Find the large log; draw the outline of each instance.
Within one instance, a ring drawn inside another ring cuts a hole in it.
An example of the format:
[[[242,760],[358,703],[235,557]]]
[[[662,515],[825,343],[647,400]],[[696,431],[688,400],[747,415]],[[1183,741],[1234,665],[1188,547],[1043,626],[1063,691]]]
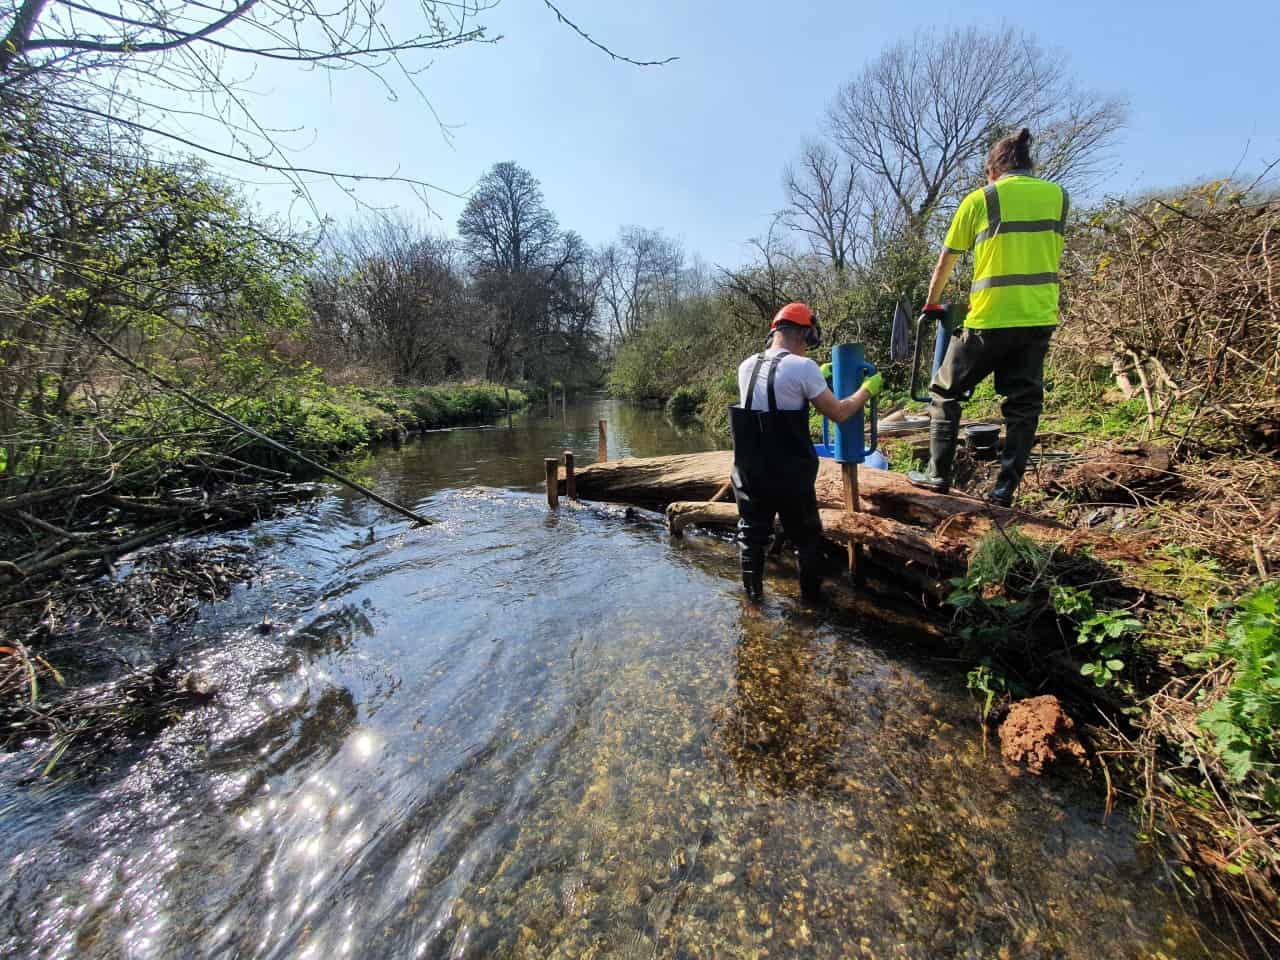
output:
[[[1034,540],[1071,549],[1087,546],[1101,559],[1133,561],[1143,557],[1143,544],[1121,540],[1091,531],[1072,529],[1047,517],[998,507],[969,496],[941,494],[913,487],[903,475],[888,471],[858,468],[863,518],[849,518],[843,511],[843,490],[840,464],[823,459],[815,486],[820,509],[837,512],[830,516],[830,530],[843,531],[850,538],[866,533],[862,545],[885,552],[890,541],[903,555],[928,549],[933,567],[944,576],[951,576],[958,558],[966,558],[974,545],[996,526],[1015,525]],[[639,459],[624,459],[586,466],[577,473],[577,487],[580,498],[661,507],[678,501],[708,501],[724,483],[732,468],[732,451],[711,452]],[[877,518],[895,522],[891,527],[874,527]],[[828,524],[828,513],[823,512],[824,527]]]
[[[947,595],[946,580],[963,574],[971,544],[946,534],[932,534],[887,518],[864,513],[849,514],[842,510],[819,509],[824,538],[838,544],[863,546],[866,560],[908,580],[911,585],[938,601]],[[735,504],[699,501],[671,503],[666,512],[668,528],[675,536],[691,525],[719,528],[734,528],[739,520]]]
[[[704,453],[617,460],[583,467],[577,474],[578,493],[584,499],[663,506],[674,501],[708,501],[728,477],[732,468],[732,451],[713,451]],[[964,536],[979,537],[991,527],[993,520],[1014,521],[1059,536],[1066,528],[1049,520],[990,505],[970,497],[943,495],[913,487],[902,474],[859,467],[858,474],[863,511],[931,529],[946,525]],[[839,510],[844,506],[843,483],[840,465],[831,459],[822,459],[815,487],[820,507]]]

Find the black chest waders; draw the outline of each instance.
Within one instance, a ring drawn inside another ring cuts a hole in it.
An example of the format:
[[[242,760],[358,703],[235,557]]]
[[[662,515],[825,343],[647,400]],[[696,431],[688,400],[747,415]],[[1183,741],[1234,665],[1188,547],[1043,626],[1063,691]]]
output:
[[[821,588],[821,529],[814,488],[819,462],[809,435],[808,405],[802,410],[778,410],[774,385],[780,361],[789,354],[784,352],[772,357],[757,355],[743,405],[730,405],[729,418],[734,450],[734,464],[731,479],[739,511],[739,547],[744,588],[751,599],[761,598],[764,564],[775,516],[781,517],[784,532],[796,547],[799,561],[801,585],[806,599],[815,600]],[[762,369],[769,364],[766,385],[768,410],[753,410],[754,390]]]

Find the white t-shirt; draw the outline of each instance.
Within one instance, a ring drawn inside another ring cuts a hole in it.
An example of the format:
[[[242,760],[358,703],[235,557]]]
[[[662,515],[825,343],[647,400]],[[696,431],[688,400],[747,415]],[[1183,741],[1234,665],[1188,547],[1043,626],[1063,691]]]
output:
[[[774,385],[777,410],[803,410],[807,403],[829,388],[816,361],[790,353],[779,362]],[[768,375],[771,364],[765,363],[761,367],[754,391],[752,405],[754,411],[767,412],[769,408],[767,391]],[[757,353],[749,357],[741,363],[738,370],[739,404],[746,406],[746,392],[758,357]],[[780,348],[769,348],[765,356],[772,357],[784,351]]]

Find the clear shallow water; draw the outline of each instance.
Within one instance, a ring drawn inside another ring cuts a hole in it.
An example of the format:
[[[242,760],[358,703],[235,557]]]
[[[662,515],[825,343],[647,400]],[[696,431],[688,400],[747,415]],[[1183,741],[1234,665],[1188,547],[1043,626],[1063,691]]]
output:
[[[583,463],[594,457],[596,418],[609,417],[612,456],[700,449],[705,438],[674,435],[655,412],[583,404],[558,421],[529,420],[506,429],[434,434],[361,465],[380,490],[419,507],[439,522],[418,531],[339,491],[303,513],[222,538],[257,543],[266,564],[261,579],[204,610],[182,656],[220,690],[218,699],[124,757],[95,781],[40,791],[18,785],[32,762],[24,753],[0,757],[1,954],[40,957],[1190,957],[1223,955],[1160,880],[1164,870],[1140,851],[1122,815],[1103,825],[1099,786],[1077,779],[1013,781],[981,746],[973,705],[950,669],[934,670],[900,638],[837,608],[813,615],[794,603],[794,579],[773,575],[762,610],[741,602],[732,547],[710,536],[670,542],[660,528],[567,508],[552,516],[539,495],[541,458],[572,446]]]

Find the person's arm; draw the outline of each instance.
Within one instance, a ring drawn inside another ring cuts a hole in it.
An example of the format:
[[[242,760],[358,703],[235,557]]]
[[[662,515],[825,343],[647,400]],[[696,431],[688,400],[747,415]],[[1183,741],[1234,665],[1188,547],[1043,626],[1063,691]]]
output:
[[[872,397],[876,396],[882,388],[882,374],[875,373],[852,395],[843,399],[837,399],[831,389],[825,389],[811,400],[820,413],[837,424],[845,422],[863,409]]]
[[[813,405],[826,417],[833,422],[842,423],[854,416],[866,405],[870,397],[864,386],[849,397],[838,400],[829,388],[812,400]]]
[[[930,308],[940,308],[943,294],[957,261],[964,252],[973,249],[976,237],[979,216],[985,209],[985,199],[981,190],[976,190],[966,196],[957,209],[947,232],[944,243],[931,277],[925,307],[925,313],[931,313]]]
[[[926,304],[931,305],[941,304],[942,294],[959,258],[960,254],[945,247],[941,252],[932,274],[929,286]]]

